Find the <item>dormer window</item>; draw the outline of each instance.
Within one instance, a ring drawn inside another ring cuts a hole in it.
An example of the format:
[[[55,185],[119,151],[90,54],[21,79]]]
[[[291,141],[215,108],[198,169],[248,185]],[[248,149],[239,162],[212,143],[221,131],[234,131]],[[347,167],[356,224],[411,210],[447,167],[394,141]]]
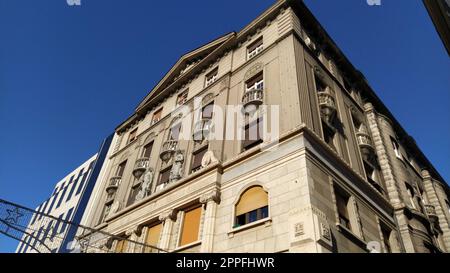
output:
[[[179,106],[184,105],[182,104],[186,103],[188,95],[188,90],[187,90],[183,92],[178,95],[177,100],[177,101],[176,105]]]
[[[155,112],[154,113],[152,119],[151,125],[152,123],[152,125],[156,123],[160,120],[162,116],[162,112],[163,108],[160,109]]]
[[[215,69],[211,71],[211,72],[206,75],[205,86],[206,87],[212,84],[217,80],[218,74],[218,68],[215,68]]]
[[[247,59],[251,59],[252,58],[258,54],[263,50],[263,41],[262,37],[258,39],[257,40],[247,47]]]

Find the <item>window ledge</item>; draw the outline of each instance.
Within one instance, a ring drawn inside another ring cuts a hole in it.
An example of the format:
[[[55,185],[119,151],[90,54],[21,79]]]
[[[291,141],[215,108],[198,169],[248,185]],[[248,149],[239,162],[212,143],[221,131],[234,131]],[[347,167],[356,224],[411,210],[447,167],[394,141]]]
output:
[[[353,242],[361,247],[365,250],[366,250],[367,244],[362,238],[354,233],[354,232],[343,225],[339,223],[336,223],[338,230],[347,235]]]
[[[261,219],[257,221],[244,225],[239,227],[233,228],[228,232],[228,236],[231,237],[233,237],[235,233],[239,233],[239,232],[259,226],[264,224],[265,227],[271,226],[272,222],[272,220],[269,216],[268,218]]]
[[[197,240],[197,241],[181,246],[177,247],[173,252],[179,252],[192,247],[197,246],[202,244],[201,240]]]

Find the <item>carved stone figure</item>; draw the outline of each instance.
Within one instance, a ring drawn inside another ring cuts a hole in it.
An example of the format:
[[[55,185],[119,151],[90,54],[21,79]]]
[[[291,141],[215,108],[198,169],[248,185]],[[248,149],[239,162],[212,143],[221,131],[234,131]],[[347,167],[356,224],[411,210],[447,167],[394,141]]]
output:
[[[203,168],[211,164],[218,162],[217,158],[214,155],[213,151],[207,151],[204,155],[202,159],[201,164],[202,168]]]
[[[181,179],[182,175],[182,168],[184,160],[184,156],[182,152],[183,151],[177,151],[174,157],[174,162],[171,170],[169,179],[171,183],[178,180]]]
[[[141,183],[140,189],[136,196],[135,200],[137,201],[142,199],[150,194],[153,177],[153,171],[151,168],[147,168],[144,174],[140,179],[142,180]]]

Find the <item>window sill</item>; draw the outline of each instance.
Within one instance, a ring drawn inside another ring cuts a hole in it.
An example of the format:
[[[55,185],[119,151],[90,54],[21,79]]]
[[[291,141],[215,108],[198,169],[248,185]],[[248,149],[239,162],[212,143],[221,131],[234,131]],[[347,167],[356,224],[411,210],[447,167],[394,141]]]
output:
[[[179,252],[195,246],[201,245],[201,240],[197,240],[197,241],[181,246],[177,247],[173,252]]]
[[[272,219],[269,217],[244,225],[239,227],[233,228],[228,232],[228,236],[229,238],[234,236],[235,233],[238,233],[245,230],[253,228],[257,226],[263,225],[266,227],[271,226],[272,222]]]
[[[351,241],[363,248],[364,250],[368,250],[366,249],[367,245],[367,242],[366,242],[352,231],[343,225],[339,223],[336,223],[336,225],[339,231],[350,237]]]

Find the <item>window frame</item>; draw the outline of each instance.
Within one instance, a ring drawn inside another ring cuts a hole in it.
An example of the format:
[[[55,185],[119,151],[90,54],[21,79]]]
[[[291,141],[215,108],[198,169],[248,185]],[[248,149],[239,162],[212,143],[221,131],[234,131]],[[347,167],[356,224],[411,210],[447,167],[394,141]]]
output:
[[[205,87],[207,87],[211,85],[217,81],[218,77],[218,67],[217,67],[213,69],[205,75]]]
[[[201,234],[200,234],[202,230],[202,219],[204,216],[204,211],[203,206],[197,204],[197,205],[192,206],[184,209],[182,211],[180,226],[177,238],[177,248],[183,248],[188,247],[197,243],[201,240]],[[197,236],[196,240],[184,244],[180,244],[182,243],[183,236],[184,226],[186,222],[186,213],[193,211],[198,209],[200,209],[200,215],[198,221],[198,225]]]
[[[131,143],[137,139],[137,134],[138,128],[136,128],[132,130],[129,133],[127,143],[127,144]]]
[[[158,179],[156,186],[158,186],[169,183],[170,181],[170,171],[172,167],[172,165],[169,166],[163,169],[159,172]],[[163,182],[162,184],[161,179],[163,175],[163,173],[166,173],[167,171],[167,182]]]
[[[253,58],[259,54],[264,50],[263,36],[261,36],[257,38],[257,39],[247,46],[246,51],[247,60],[249,60]]]
[[[187,102],[188,94],[188,90],[189,89],[185,90],[178,94],[176,101],[176,106],[178,107],[185,104]],[[180,101],[181,98],[181,103]]]
[[[263,223],[271,219],[270,206],[270,197],[269,192],[262,185],[258,184],[252,184],[243,188],[239,194],[238,194],[237,198],[233,204],[232,223],[232,228],[233,230],[250,227],[259,223]],[[241,201],[243,195],[249,190],[257,186],[261,190],[265,192],[267,199],[267,205],[255,209],[238,215],[236,210],[238,205]],[[244,215],[245,219],[245,224],[238,224],[238,218]],[[250,214],[256,211],[256,219],[250,222]],[[266,210],[267,215],[263,218],[263,210]]]
[[[162,115],[163,107],[160,108],[154,112],[152,117],[151,124],[152,125],[156,124],[158,122],[162,119]]]

